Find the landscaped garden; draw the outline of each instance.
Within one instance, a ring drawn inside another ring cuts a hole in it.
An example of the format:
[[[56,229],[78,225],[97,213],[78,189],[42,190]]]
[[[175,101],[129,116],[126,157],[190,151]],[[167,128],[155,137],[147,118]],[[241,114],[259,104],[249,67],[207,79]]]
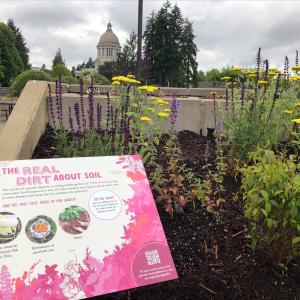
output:
[[[113,77],[114,93],[119,96],[111,100],[111,93],[107,93],[107,102],[105,106],[95,102],[95,90],[93,80],[88,83],[81,81],[79,98],[68,110],[68,125],[63,123],[61,79],[57,79],[56,94],[49,88],[48,105],[50,118],[54,127],[49,126],[33,154],[34,158],[122,155],[139,153],[142,157],[157,206],[179,276],[178,280],[148,286],[103,297],[107,299],[298,299],[300,292],[300,163],[299,155],[300,147],[300,69],[297,52],[294,66],[290,68],[286,59],[283,72],[270,67],[268,60],[262,60],[260,48],[256,58],[256,66],[252,70],[233,67],[233,76],[222,78],[226,83],[225,97],[221,97],[212,91],[214,126],[205,137],[190,131],[175,131],[180,104],[175,93],[170,102],[160,96],[157,87],[140,85],[133,75]],[[88,111],[84,112],[83,93],[86,87],[88,91]]]

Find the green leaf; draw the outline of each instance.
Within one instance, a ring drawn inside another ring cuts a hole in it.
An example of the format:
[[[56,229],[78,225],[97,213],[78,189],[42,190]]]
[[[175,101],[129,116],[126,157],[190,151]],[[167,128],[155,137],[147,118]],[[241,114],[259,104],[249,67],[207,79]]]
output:
[[[300,237],[295,237],[297,238],[293,238],[292,241],[292,245],[294,245],[300,242]]]

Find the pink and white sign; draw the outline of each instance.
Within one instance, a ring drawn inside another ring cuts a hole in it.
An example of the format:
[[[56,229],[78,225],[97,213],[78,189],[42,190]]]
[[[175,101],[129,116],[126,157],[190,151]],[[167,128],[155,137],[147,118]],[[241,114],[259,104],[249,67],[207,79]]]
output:
[[[116,157],[96,157],[0,162],[0,299],[29,300],[44,300],[81,299],[178,278],[141,159],[138,155]]]

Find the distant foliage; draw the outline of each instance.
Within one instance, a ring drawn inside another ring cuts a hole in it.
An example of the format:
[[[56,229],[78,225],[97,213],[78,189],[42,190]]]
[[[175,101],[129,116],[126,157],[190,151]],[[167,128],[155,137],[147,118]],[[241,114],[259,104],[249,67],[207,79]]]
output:
[[[62,56],[61,49],[59,48],[55,55],[55,56],[52,62],[52,70],[54,66],[59,65],[65,65],[65,61],[64,61]]]
[[[12,84],[12,88],[14,89],[13,95],[15,96],[19,96],[21,93],[26,84],[29,80],[37,80],[48,81],[52,81],[51,77],[47,74],[46,73],[41,71],[28,70],[26,71],[25,71],[16,77]]]
[[[153,11],[150,17],[148,17],[144,34],[144,39],[145,43],[144,50],[144,57],[147,58],[144,62],[148,79],[161,85],[180,86],[186,86],[193,82],[195,84],[197,73],[197,63],[196,61],[197,47],[194,41],[195,37],[193,33],[192,24],[188,20],[184,21],[179,7],[175,4],[173,8],[170,2],[166,1],[157,13]]]
[[[108,61],[110,62],[105,62],[101,65],[98,68],[98,73],[101,74],[110,80],[112,79],[112,77],[116,76],[118,72],[117,71],[117,63],[114,61]]]
[[[53,67],[51,72],[51,76],[54,78],[58,78],[59,76],[62,77],[67,76],[71,76],[71,73],[67,67],[63,64],[58,64],[54,66]]]
[[[135,73],[136,69],[136,64],[137,56],[136,58],[137,50],[137,36],[136,34],[133,30],[130,34],[129,38],[126,40],[125,44],[121,50],[117,55],[117,59],[116,63],[117,67],[117,73],[122,73],[127,74],[131,73],[131,74]]]
[[[14,35],[11,29],[5,24],[0,22],[0,86],[10,86],[11,82],[16,76],[24,70],[24,65],[21,57],[17,49]]]
[[[81,78],[82,78],[85,84],[89,83],[92,81],[92,77],[93,79],[94,84],[105,85],[110,85],[111,83],[106,77],[100,74],[89,72],[90,71],[86,71],[81,74]]]
[[[15,39],[15,43],[17,51],[18,51],[23,63],[23,64],[26,69],[28,69],[30,68],[29,59],[29,52],[30,52],[26,45],[26,43],[21,31],[15,24],[13,20],[14,19],[9,19],[7,24],[13,33]]]

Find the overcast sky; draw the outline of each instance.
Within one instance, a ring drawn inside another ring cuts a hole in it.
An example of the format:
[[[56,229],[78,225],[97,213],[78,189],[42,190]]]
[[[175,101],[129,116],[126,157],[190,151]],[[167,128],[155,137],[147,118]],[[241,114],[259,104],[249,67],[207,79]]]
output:
[[[295,50],[300,48],[300,1],[296,0],[272,1],[273,0],[247,1],[242,0],[226,1],[177,0],[170,3],[177,3],[185,17],[192,21],[196,37],[195,41],[199,50],[197,58],[200,69],[205,70],[233,65],[252,66],[258,47],[263,47],[263,57],[269,59],[272,67],[281,67],[287,54],[293,66],[295,58]],[[44,63],[49,67],[57,49],[61,48],[66,64],[70,67],[78,64],[90,57],[96,58],[96,45],[101,35],[105,32],[107,23],[110,18],[112,26],[122,45],[132,30],[137,31],[137,14],[138,0],[125,0],[63,1],[59,0],[45,1],[41,0],[29,1],[0,0],[0,21],[6,22],[9,18],[13,18],[17,26],[21,29],[30,50],[30,59],[33,66],[40,66]],[[153,9],[157,11],[164,1],[158,0],[144,0],[144,26],[147,18]]]

